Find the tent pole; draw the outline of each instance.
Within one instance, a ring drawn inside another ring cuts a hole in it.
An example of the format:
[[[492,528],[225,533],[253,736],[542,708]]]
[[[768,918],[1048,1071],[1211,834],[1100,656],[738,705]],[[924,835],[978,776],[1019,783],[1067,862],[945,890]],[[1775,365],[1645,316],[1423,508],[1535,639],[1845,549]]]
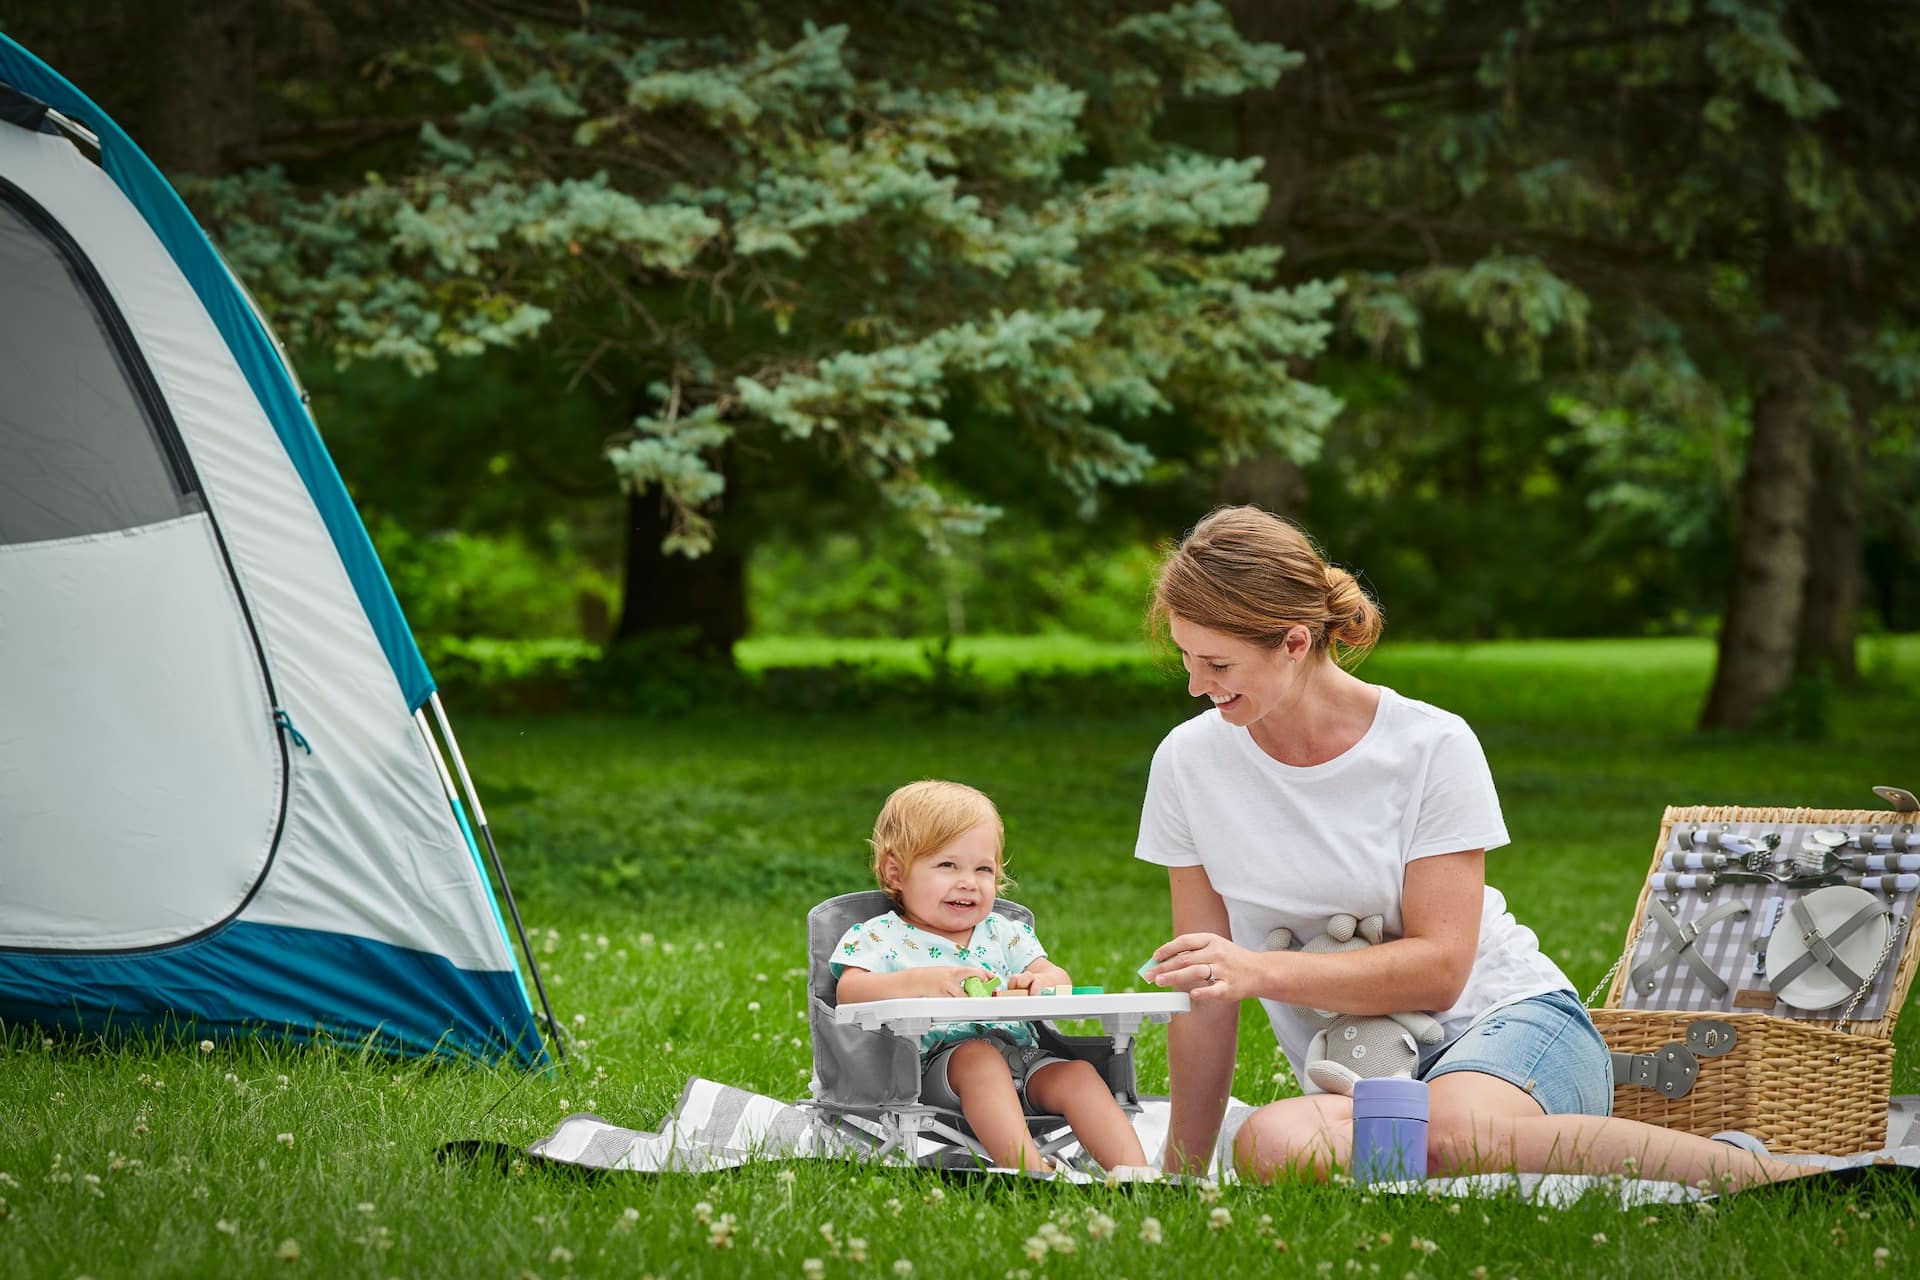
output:
[[[429,697],[437,723],[450,751],[469,805],[486,844],[491,863],[506,902],[554,1041],[562,1067],[570,1072],[562,1030],[547,996],[537,962],[477,793],[438,694],[435,690]]]

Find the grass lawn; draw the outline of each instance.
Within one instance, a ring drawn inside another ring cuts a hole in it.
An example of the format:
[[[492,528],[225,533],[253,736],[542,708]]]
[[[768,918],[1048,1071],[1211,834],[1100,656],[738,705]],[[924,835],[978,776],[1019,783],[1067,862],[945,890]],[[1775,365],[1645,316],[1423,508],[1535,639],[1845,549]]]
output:
[[[803,913],[818,898],[867,884],[862,840],[886,791],[915,776],[957,776],[992,793],[1007,819],[1015,897],[1036,909],[1048,946],[1080,981],[1122,990],[1167,929],[1163,873],[1129,856],[1151,748],[1187,710],[1174,697],[1158,710],[1091,705],[1072,714],[776,718],[725,707],[664,723],[586,715],[459,722],[561,1017],[576,1028],[574,1072],[548,1079],[249,1043],[198,1048],[52,1042],[27,1027],[0,1032],[0,1277],[153,1275],[584,1276],[787,1274],[914,1276],[1385,1275],[1782,1275],[1908,1273],[1920,1262],[1911,1200],[1865,1206],[1785,1196],[1698,1209],[1622,1212],[1598,1199],[1559,1213],[1504,1199],[1448,1205],[1315,1187],[1225,1188],[1214,1202],[1171,1190],[952,1185],[930,1174],[819,1162],[784,1183],[772,1167],[699,1178],[581,1180],[436,1163],[436,1145],[468,1136],[528,1141],[576,1109],[651,1128],[693,1073],[786,1097],[805,1091]],[[1616,957],[1664,804],[1736,803],[1871,807],[1870,783],[1919,784],[1920,642],[1870,641],[1867,691],[1832,702],[1824,740],[1692,732],[1712,653],[1699,640],[1387,647],[1362,674],[1468,715],[1486,744],[1515,842],[1490,858],[1490,877],[1585,993]],[[1138,647],[1003,639],[955,647],[989,681],[1024,668],[1142,663]],[[904,665],[922,661],[921,647],[759,641],[742,649],[749,667],[858,656]],[[1235,1092],[1258,1103],[1288,1087],[1258,1011],[1244,1022]],[[1142,1086],[1165,1091],[1164,1031],[1143,1038]],[[1903,1026],[1895,1089],[1920,1092],[1911,1019]],[[1053,1221],[1075,1246],[1029,1258],[1024,1243]],[[735,1229],[723,1250],[705,1218],[729,1214]]]

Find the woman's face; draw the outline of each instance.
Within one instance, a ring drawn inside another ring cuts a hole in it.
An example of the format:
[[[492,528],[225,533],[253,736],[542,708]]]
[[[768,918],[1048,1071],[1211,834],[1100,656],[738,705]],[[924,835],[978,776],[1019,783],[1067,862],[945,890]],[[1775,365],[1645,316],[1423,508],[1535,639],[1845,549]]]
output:
[[[1311,646],[1311,635],[1303,625],[1291,629],[1281,647],[1271,649],[1174,617],[1170,618],[1170,631],[1189,676],[1189,693],[1210,698],[1224,719],[1237,726],[1248,727],[1278,709],[1292,705],[1300,695]]]

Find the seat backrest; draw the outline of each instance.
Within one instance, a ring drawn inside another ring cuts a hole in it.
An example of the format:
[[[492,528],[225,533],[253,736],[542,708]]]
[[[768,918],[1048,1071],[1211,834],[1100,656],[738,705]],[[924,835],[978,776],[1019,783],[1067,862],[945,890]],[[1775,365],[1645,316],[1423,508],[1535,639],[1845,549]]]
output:
[[[807,915],[809,1020],[814,1068],[811,1092],[817,1100],[851,1106],[889,1106],[919,1102],[920,1070],[918,1045],[890,1034],[834,1023],[831,1012],[835,1005],[837,980],[830,969],[834,947],[850,926],[885,913],[895,906],[889,895],[877,889],[839,895],[815,906]],[[1034,916],[1026,907],[1003,898],[996,901],[994,911],[1018,923],[1032,925]]]

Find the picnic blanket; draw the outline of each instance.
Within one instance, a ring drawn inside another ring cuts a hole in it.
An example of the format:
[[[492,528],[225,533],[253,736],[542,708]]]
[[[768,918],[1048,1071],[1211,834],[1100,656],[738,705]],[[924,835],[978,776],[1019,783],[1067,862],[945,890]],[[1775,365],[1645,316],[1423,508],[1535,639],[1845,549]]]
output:
[[[697,1076],[689,1079],[672,1111],[652,1130],[626,1129],[590,1112],[566,1116],[553,1131],[524,1149],[526,1157],[539,1162],[614,1173],[706,1173],[766,1160],[853,1157],[859,1155],[801,1106]],[[1616,1196],[1623,1207],[1713,1199],[1713,1195],[1684,1183],[1587,1175],[1493,1173],[1371,1186],[1372,1192],[1448,1196],[1513,1195],[1551,1207],[1568,1204],[1592,1193]],[[1886,1162],[1920,1168],[1920,1094],[1893,1098],[1887,1131],[1892,1145],[1879,1151],[1836,1156],[1784,1156],[1780,1159],[1841,1169]],[[1233,1136],[1254,1107],[1232,1098],[1209,1172],[1210,1180],[1233,1181],[1230,1153]],[[1146,1151],[1157,1151],[1164,1143],[1170,1111],[1166,1097],[1145,1097],[1134,1123]],[[1053,1177],[1072,1183],[1094,1183],[1098,1178],[1065,1166]],[[1010,1170],[983,1170],[986,1176],[1022,1176]],[[1070,1161],[1079,1151],[1070,1145],[1063,1153]]]

